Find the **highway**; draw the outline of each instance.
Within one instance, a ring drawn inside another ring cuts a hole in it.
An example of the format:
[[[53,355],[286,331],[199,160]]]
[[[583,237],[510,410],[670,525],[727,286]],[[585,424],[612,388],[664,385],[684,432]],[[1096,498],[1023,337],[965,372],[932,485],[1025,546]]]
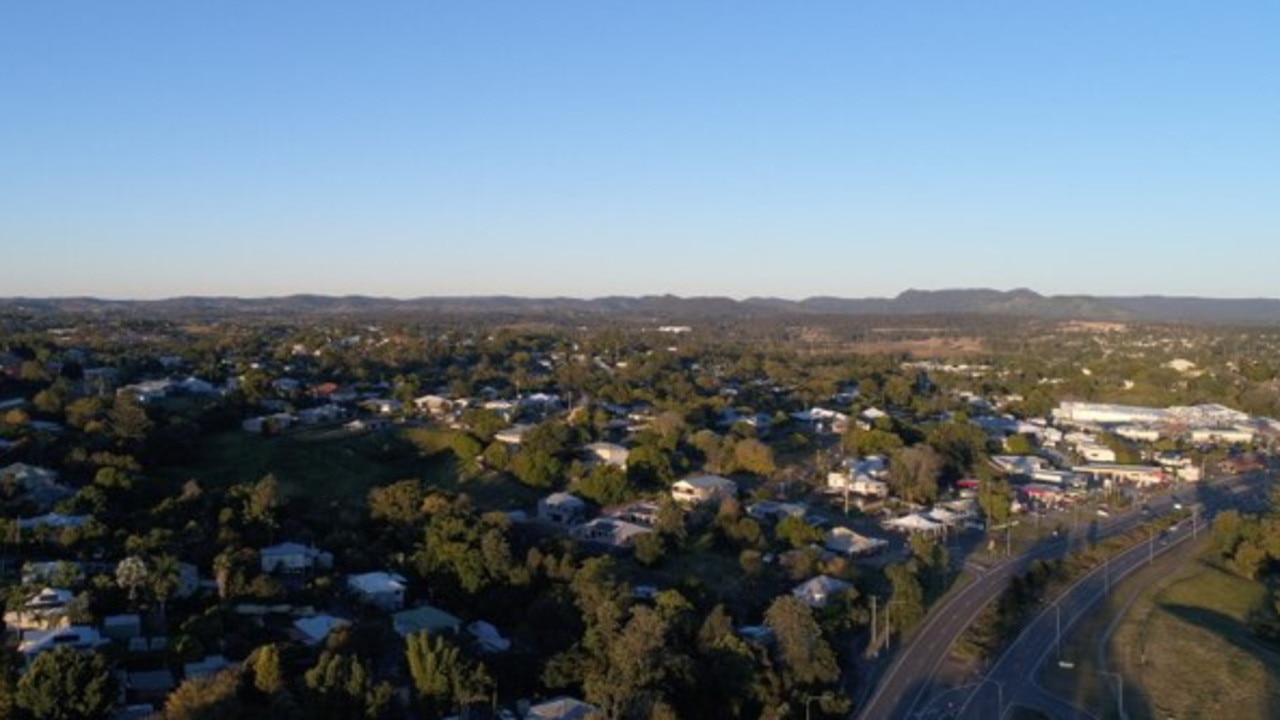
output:
[[[988,604],[1001,594],[1013,576],[1024,571],[1034,560],[1056,558],[1087,541],[1084,531],[1046,542],[979,575],[970,584],[949,595],[933,607],[923,623],[905,643],[884,672],[867,702],[854,715],[867,720],[948,716],[956,712],[946,706],[929,708],[926,701],[941,688],[935,679],[953,644]],[[950,700],[940,699],[953,707],[964,707],[965,717],[998,717],[1001,698],[1006,708],[1015,700],[1013,692],[1004,693],[999,684],[1004,682],[1004,689],[1016,690],[1018,703],[1043,707],[1056,717],[1073,718],[1091,717],[1039,690],[1032,682],[1016,679],[1004,669],[1001,674],[989,674],[981,684]],[[1127,532],[1150,519],[1173,511],[1175,502],[1169,490],[1148,500],[1149,514],[1138,508],[1116,516],[1092,531],[1099,539]],[[1231,488],[1247,480],[1236,478],[1180,490],[1185,494],[1204,495],[1216,487],[1226,490],[1212,497],[1235,498]],[[1081,607],[1063,605],[1064,623],[1070,613],[1083,613],[1096,597],[1088,594],[1092,586],[1082,580],[1079,586]],[[1008,668],[1026,668],[1027,657],[1006,655],[999,660]],[[1140,551],[1123,557],[1135,563],[1148,559],[1149,548],[1144,544]],[[1108,563],[1108,572],[1121,573],[1120,558]],[[1042,612],[1027,628],[1040,628],[1046,616]],[[1028,636],[1027,645],[1043,651],[1044,645],[1033,645],[1039,634]],[[1197,497],[1209,511],[1218,508]],[[1183,522],[1183,532],[1189,535],[1189,522]],[[1057,615],[1048,619],[1053,632]]]
[[[1096,717],[1086,710],[1074,706],[1043,689],[1037,679],[1045,662],[1056,659],[1058,639],[1078,621],[1092,611],[1120,580],[1176,548],[1186,546],[1196,534],[1188,518],[1167,534],[1152,534],[1147,542],[1141,542],[1112,558],[1109,562],[1077,581],[1054,602],[1042,610],[1007,649],[953,717],[969,720],[1000,718],[1014,706],[1035,708],[1061,720],[1082,720]],[[1213,518],[1220,510],[1232,508],[1254,511],[1265,509],[1265,500],[1260,492],[1265,476],[1256,475],[1231,480],[1208,490],[1198,501],[1205,507],[1199,519],[1199,535],[1208,532]],[[1185,553],[1177,561],[1193,555]]]

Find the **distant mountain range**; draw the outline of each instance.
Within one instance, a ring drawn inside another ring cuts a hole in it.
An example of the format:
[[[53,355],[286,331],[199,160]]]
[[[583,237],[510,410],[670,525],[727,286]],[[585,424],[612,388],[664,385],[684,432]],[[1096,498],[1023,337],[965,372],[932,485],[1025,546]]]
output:
[[[799,314],[861,315],[948,315],[967,314],[1056,319],[1244,324],[1280,324],[1280,299],[1264,298],[1239,299],[1151,296],[1126,297],[1070,296],[1045,296],[1030,290],[957,289],[932,291],[908,290],[893,298],[855,298],[813,297],[802,300],[756,297],[738,300],[726,297],[614,296],[590,299],[493,296],[400,299],[359,296],[298,295],[272,298],[182,297],[160,300],[128,301],[87,298],[0,298],[0,311],[17,311],[40,314],[169,314],[211,316],[338,315],[393,313],[432,313],[528,316],[615,316],[666,320],[759,317]]]

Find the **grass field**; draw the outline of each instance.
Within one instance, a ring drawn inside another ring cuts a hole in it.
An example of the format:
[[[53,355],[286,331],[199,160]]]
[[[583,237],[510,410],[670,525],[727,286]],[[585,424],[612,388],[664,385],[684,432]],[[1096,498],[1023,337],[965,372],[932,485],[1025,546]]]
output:
[[[1263,584],[1243,579],[1199,558],[1189,560],[1172,575],[1158,564],[1121,584],[1099,610],[1071,631],[1062,654],[1076,665],[1070,671],[1049,665],[1042,680],[1047,688],[1102,717],[1118,717],[1114,681],[1106,680],[1098,673],[1104,669],[1122,674],[1125,683],[1124,700],[1128,718],[1259,718],[1280,716],[1280,653],[1256,641],[1248,630],[1248,620],[1255,612],[1269,612],[1269,591]]]
[[[232,431],[204,439],[197,462],[164,470],[163,475],[180,482],[193,478],[210,488],[259,479],[273,472],[287,496],[308,498],[314,506],[326,506],[329,502],[364,503],[370,487],[407,478],[420,478],[432,487],[448,492],[466,492],[481,506],[501,509],[528,508],[535,502],[539,493],[512,480],[490,474],[463,481],[455,471],[453,457],[448,453],[431,451],[406,437],[405,431],[396,430],[356,435],[333,432],[306,432],[276,437],[265,437]]]

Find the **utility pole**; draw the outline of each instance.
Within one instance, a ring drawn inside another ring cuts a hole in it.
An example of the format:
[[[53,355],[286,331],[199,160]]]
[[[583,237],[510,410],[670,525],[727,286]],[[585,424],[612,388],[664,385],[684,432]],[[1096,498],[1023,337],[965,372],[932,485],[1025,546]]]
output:
[[[1061,660],[1061,649],[1060,645],[1061,639],[1061,608],[1060,601],[1055,602],[1056,620],[1056,633],[1055,646],[1058,659]]]
[[[1193,519],[1192,523],[1193,535],[1193,541],[1197,538],[1198,532],[1198,505],[1193,505],[1192,509]]]
[[[878,657],[877,636],[876,637],[877,623],[876,619],[877,611],[877,596],[871,595],[871,616],[872,620],[871,625],[871,642],[869,647],[872,657]]]

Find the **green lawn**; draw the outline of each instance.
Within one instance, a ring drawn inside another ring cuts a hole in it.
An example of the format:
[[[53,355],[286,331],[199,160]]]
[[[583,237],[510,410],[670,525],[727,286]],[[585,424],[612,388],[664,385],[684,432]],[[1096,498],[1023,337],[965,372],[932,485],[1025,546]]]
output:
[[[1253,638],[1246,623],[1254,612],[1266,612],[1271,598],[1266,586],[1229,573],[1201,559],[1191,560],[1170,575],[1158,565],[1123,582],[1100,609],[1071,631],[1062,655],[1076,663],[1071,671],[1048,664],[1043,680],[1047,688],[1104,717],[1115,717],[1114,685],[1105,685],[1098,674],[1103,667],[1124,677],[1126,710],[1130,718],[1162,718],[1276,717],[1280,703],[1280,654]],[[1117,615],[1122,615],[1108,643],[1099,648],[1099,643]]]

